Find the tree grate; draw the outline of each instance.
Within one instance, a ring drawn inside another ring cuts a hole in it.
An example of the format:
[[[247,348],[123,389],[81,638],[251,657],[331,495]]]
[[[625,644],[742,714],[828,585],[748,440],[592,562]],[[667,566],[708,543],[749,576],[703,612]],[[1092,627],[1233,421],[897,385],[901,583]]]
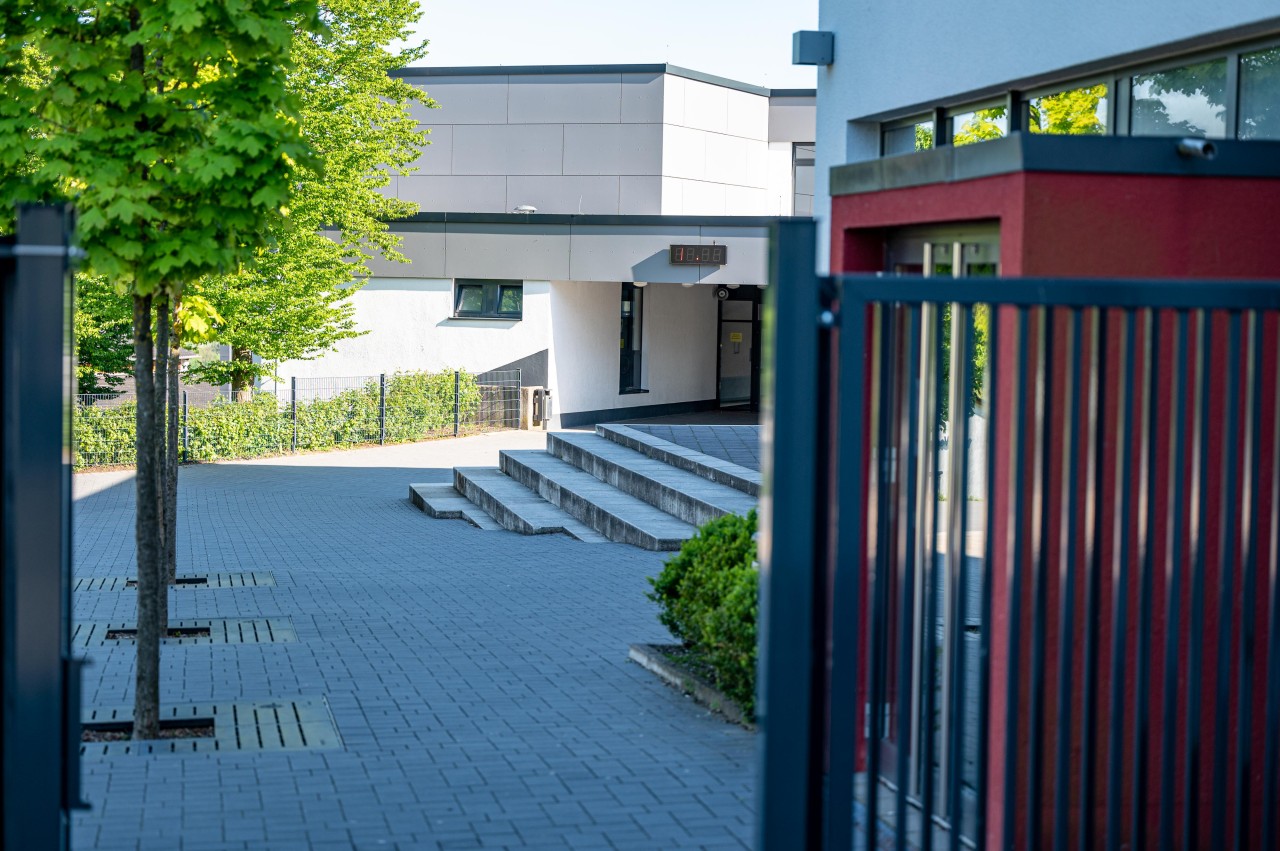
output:
[[[213,737],[200,738],[81,743],[80,753],[84,757],[108,757],[134,754],[138,755],[323,750],[341,749],[343,744],[326,700],[322,697],[267,701],[184,704],[162,707],[161,723],[168,726],[213,722]],[[130,729],[133,721],[133,707],[114,707],[84,711],[81,720],[83,727],[109,730]]]
[[[194,574],[178,576],[174,590],[195,590],[221,588],[254,587],[275,587],[276,583],[273,572],[243,572],[233,573],[223,572]],[[136,578],[132,576],[107,576],[105,577],[88,577],[77,579],[73,586],[73,591],[123,591],[136,589]]]
[[[291,619],[278,617],[250,619],[216,619],[182,620],[170,622],[167,631],[175,637],[162,638],[162,643],[170,645],[292,643],[298,640]],[[86,648],[137,643],[134,637],[108,637],[109,633],[136,631],[136,624],[124,622],[86,622],[73,624],[72,646]]]

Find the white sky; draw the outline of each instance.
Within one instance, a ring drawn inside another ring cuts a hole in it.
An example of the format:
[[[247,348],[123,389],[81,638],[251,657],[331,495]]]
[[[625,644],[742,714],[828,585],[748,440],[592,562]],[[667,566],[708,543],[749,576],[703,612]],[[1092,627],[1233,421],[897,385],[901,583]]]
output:
[[[608,64],[668,63],[748,83],[776,88],[812,88],[815,84],[815,68],[790,65],[792,32],[817,28],[817,0],[537,0],[420,0],[424,11],[417,33],[430,42],[428,57],[416,64],[431,66]]]

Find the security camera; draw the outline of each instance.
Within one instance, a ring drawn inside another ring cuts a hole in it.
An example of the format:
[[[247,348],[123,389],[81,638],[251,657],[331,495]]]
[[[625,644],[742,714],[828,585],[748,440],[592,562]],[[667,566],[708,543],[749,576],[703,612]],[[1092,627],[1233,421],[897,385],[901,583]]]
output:
[[[1178,142],[1177,147],[1178,153],[1183,156],[1212,160],[1216,157],[1216,146],[1209,140],[1198,138],[1184,138]]]
[[[716,297],[720,300],[727,300],[729,297],[729,290],[726,286],[721,286],[716,288]]]

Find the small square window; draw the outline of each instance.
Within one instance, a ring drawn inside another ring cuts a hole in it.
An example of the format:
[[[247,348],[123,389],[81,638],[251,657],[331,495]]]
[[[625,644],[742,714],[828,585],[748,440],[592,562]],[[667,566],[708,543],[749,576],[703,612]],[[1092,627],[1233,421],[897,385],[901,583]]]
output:
[[[523,283],[519,281],[459,279],[455,283],[455,296],[454,317],[470,319],[477,318],[492,318],[512,320],[522,320],[523,294]]]

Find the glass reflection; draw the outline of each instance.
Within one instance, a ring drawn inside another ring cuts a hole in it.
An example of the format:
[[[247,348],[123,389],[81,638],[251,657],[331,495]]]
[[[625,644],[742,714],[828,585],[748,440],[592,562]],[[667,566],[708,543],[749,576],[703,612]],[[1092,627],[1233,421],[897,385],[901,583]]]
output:
[[[1238,135],[1239,139],[1280,139],[1280,46],[1240,57],[1240,101]]]
[[[1107,102],[1108,88],[1104,83],[1069,90],[1046,96],[1034,98],[1029,101],[1029,131],[1035,133],[1073,135],[1103,135],[1107,133]]]
[[[1226,58],[1154,73],[1134,76],[1132,82],[1131,134],[1136,135],[1165,135],[1222,138],[1226,135],[1225,112]]]

